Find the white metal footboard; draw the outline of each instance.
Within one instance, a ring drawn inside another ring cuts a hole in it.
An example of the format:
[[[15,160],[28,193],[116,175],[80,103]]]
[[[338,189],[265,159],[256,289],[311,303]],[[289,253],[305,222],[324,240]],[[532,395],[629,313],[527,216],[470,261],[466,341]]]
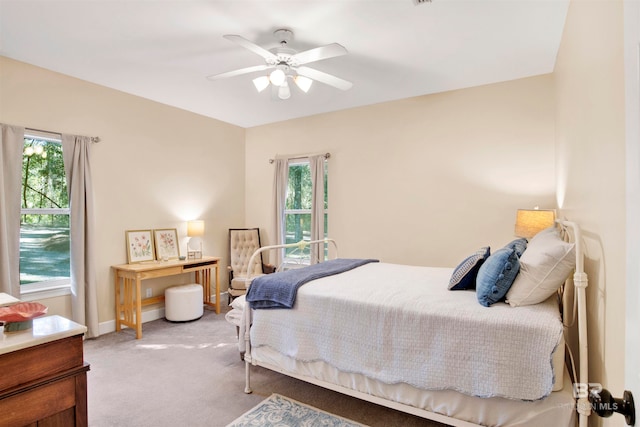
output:
[[[254,264],[260,260],[260,256],[263,252],[286,248],[298,248],[302,253],[306,247],[313,245],[319,246],[325,244],[332,244],[334,252],[334,257],[337,257],[338,248],[335,240],[326,237],[326,239],[310,241],[301,241],[296,243],[266,246],[262,247],[254,252],[251,257],[248,264],[248,271],[254,271]],[[250,342],[251,311],[248,302],[243,314],[244,318],[244,326],[243,337],[245,344],[245,352],[244,356],[245,362],[245,393],[251,393],[250,382],[251,349]],[[249,287],[251,282],[248,282],[247,287]]]

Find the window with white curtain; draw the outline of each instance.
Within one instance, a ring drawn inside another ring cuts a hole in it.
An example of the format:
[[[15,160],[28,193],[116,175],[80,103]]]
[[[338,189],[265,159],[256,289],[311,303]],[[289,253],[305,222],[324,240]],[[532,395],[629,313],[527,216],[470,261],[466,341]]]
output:
[[[59,135],[40,135],[36,136],[25,135],[24,142],[22,177],[20,240],[20,276],[21,294],[47,289],[68,289],[70,285],[70,212],[61,141]]]
[[[311,240],[311,228],[312,192],[311,169],[309,160],[296,160],[289,162],[288,173],[288,183],[287,196],[285,204],[285,243],[296,243],[302,240]],[[327,163],[325,160],[324,165],[325,169],[324,192],[324,223],[325,237],[327,237],[328,223]],[[296,253],[296,248],[288,248],[285,252],[285,263],[296,263],[300,261],[298,258],[301,254]]]

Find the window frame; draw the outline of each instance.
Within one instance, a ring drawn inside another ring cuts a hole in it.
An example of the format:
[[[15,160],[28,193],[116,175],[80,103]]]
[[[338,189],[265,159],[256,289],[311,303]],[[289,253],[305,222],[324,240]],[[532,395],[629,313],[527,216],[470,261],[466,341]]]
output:
[[[71,295],[71,277],[61,279],[55,279],[25,284],[20,284],[20,299],[24,301],[31,301],[43,298],[48,298],[67,295]],[[20,216],[25,215],[67,215],[70,217],[71,212],[70,207],[62,208],[20,208]],[[62,141],[60,135],[41,132],[25,132],[23,140],[23,148],[27,139],[43,141],[62,145]],[[71,229],[71,221],[69,221],[69,229]],[[65,172],[64,170],[66,180],[66,169]],[[20,228],[22,231],[22,224]]]
[[[306,209],[286,209],[286,203],[285,201],[284,220],[285,244],[286,243],[287,221],[287,215],[295,215],[300,214],[307,215],[311,215],[312,211],[312,208]],[[283,266],[302,265],[310,265],[310,258],[306,257],[301,260],[297,258],[288,257],[285,249],[283,260]],[[309,158],[290,160],[287,165],[288,171],[287,177],[289,178],[290,168],[294,166],[306,165],[311,171],[311,163]],[[325,187],[323,182],[323,187],[325,194],[325,198],[328,191],[328,163],[325,157],[324,163],[327,186]],[[328,200],[323,211],[325,217],[324,221],[328,222],[328,216],[329,212],[328,205]],[[324,231],[325,235],[325,239],[328,235],[328,231],[326,226]],[[327,252],[325,247],[325,253],[324,258],[327,259]],[[307,241],[303,236],[303,240]]]

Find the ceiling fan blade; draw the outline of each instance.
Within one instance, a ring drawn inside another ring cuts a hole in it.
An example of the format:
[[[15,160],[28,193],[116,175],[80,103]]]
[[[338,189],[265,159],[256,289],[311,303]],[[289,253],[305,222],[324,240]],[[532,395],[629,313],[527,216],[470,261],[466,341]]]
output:
[[[291,60],[300,65],[330,58],[344,55],[348,53],[347,49],[337,43],[333,43],[331,44],[311,49],[292,55]]]
[[[247,49],[253,52],[267,60],[277,61],[277,56],[271,52],[261,47],[239,35],[224,35],[223,37],[228,40],[234,42]]]
[[[350,82],[345,80],[329,74],[307,67],[298,67],[296,70],[299,75],[307,77],[311,79],[337,88],[342,90],[346,90],[350,89],[354,85]]]
[[[273,66],[264,64],[262,65],[248,67],[215,75],[207,76],[207,79],[213,80],[217,80],[236,76],[264,70],[275,67]]]

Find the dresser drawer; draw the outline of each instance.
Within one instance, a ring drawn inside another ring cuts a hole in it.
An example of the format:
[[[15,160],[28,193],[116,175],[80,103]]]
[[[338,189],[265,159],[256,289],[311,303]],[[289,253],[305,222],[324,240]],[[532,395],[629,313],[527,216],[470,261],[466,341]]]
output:
[[[83,365],[83,346],[82,335],[77,335],[59,340],[0,355],[0,390],[9,389],[56,373],[65,371]]]
[[[66,409],[74,407],[76,403],[75,393],[76,387],[76,378],[72,376],[44,385],[28,390],[0,400],[0,427],[9,427],[24,426],[63,411]]]

